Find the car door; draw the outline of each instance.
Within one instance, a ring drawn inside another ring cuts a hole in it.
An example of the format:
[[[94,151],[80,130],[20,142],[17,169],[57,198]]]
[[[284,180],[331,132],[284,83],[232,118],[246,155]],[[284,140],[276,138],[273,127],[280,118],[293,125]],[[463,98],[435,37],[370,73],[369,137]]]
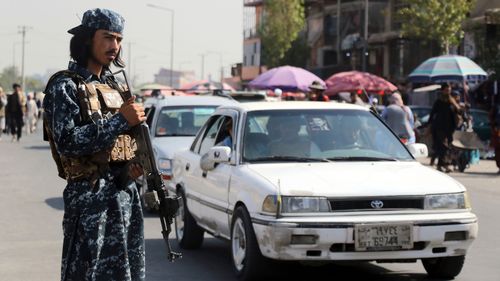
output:
[[[226,117],[222,115],[213,115],[207,122],[205,127],[200,130],[199,134],[189,152],[187,152],[179,165],[182,165],[181,169],[184,169],[182,183],[183,181],[188,208],[190,212],[199,224],[212,231],[216,229],[213,216],[212,207],[208,202],[213,202],[207,197],[207,193],[210,197],[210,193],[206,191],[207,188],[205,179],[203,177],[204,173],[200,166],[201,156],[214,146],[220,128],[223,122]]]
[[[231,172],[234,166],[230,163],[224,163],[218,164],[212,171],[203,171],[200,166],[201,157],[222,140],[224,127],[222,126],[229,118],[236,120],[234,115],[229,112],[226,112],[213,122],[212,126],[207,127],[202,139],[200,140],[198,153],[190,160],[192,171],[190,182],[190,194],[186,196],[191,197],[191,202],[196,205],[198,217],[196,217],[199,223],[212,232],[217,236],[221,236],[229,238],[228,211],[228,191]],[[233,121],[233,133],[235,130],[235,121]]]

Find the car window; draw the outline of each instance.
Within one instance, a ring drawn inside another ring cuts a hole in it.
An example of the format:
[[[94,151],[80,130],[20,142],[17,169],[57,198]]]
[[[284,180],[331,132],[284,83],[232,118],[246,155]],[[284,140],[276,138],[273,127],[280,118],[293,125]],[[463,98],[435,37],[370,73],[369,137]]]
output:
[[[402,160],[412,160],[412,157],[399,140],[381,121],[368,111],[354,110],[268,110],[266,111],[256,111],[248,113],[245,123],[243,142],[243,161],[251,161],[273,157],[303,157],[323,159],[352,158],[360,157],[369,158],[386,158]]]
[[[214,120],[207,127],[207,128],[200,143],[199,154],[202,155],[206,153],[212,147],[216,144],[216,141],[219,130],[225,118],[225,116],[218,116],[214,118]]]
[[[159,137],[172,136],[195,136],[197,132],[215,110],[217,108],[213,106],[167,106],[162,108],[158,116],[158,119],[155,130],[155,136]]]
[[[472,119],[474,127],[475,126],[484,126],[489,124],[489,120],[488,113],[486,112],[471,111]]]

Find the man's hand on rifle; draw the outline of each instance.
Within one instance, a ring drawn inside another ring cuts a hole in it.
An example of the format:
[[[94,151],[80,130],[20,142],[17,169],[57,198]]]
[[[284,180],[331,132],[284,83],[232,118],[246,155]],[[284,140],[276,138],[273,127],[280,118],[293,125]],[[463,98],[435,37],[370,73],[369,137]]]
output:
[[[119,111],[124,117],[127,121],[129,126],[133,127],[137,125],[146,120],[145,112],[143,106],[140,105],[135,103],[135,96],[133,96],[124,103],[121,107]]]
[[[143,170],[140,164],[134,163],[129,166],[129,172],[128,174],[131,180],[134,180],[143,175]]]

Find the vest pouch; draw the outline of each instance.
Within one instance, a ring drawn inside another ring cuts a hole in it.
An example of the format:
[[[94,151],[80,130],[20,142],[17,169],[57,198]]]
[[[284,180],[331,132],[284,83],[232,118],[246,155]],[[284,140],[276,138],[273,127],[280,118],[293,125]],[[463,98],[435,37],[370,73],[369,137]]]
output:
[[[112,88],[106,84],[94,84],[95,87],[101,98],[102,98],[102,102],[104,103],[108,110],[114,113],[115,112],[122,106],[123,102],[124,102],[122,97],[118,91]]]

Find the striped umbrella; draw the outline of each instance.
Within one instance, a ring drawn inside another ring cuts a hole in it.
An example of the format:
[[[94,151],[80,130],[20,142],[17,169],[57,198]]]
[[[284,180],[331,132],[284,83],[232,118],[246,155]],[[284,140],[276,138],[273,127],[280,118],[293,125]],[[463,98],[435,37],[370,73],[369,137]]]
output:
[[[478,65],[467,57],[455,55],[442,55],[444,56],[434,57],[427,60],[417,67],[409,76],[409,80],[414,83],[437,83],[455,81],[481,81],[487,79],[487,73]]]

